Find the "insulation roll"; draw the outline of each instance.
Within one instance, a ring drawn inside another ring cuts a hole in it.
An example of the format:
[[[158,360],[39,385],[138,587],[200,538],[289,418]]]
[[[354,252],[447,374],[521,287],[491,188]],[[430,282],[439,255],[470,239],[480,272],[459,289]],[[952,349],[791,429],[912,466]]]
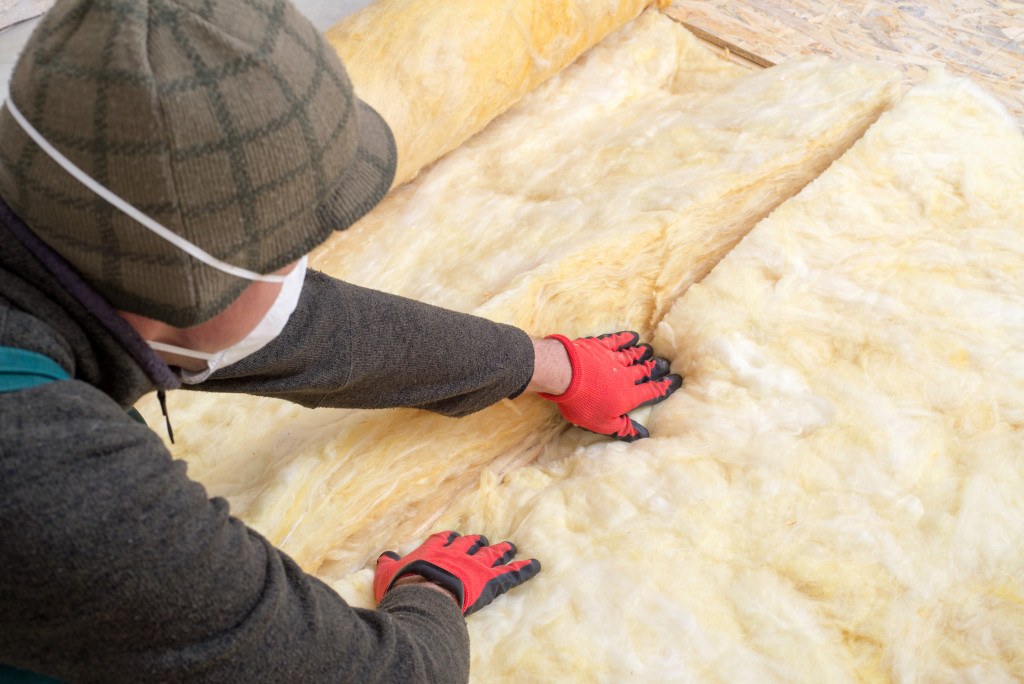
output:
[[[345,64],[358,96],[379,111],[393,130],[398,148],[398,168],[394,184],[398,185],[414,177],[419,170],[462,143],[531,90],[555,74],[604,37],[638,15],[648,5],[668,6],[670,0],[453,0],[378,0],[330,28],[325,35]]]

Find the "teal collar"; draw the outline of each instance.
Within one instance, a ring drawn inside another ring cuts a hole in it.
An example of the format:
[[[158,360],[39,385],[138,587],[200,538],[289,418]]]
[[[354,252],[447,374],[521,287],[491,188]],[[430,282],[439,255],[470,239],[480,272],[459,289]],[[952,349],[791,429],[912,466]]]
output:
[[[42,354],[18,348],[0,346],[0,393],[25,389],[55,381],[66,380],[71,377],[56,361]]]

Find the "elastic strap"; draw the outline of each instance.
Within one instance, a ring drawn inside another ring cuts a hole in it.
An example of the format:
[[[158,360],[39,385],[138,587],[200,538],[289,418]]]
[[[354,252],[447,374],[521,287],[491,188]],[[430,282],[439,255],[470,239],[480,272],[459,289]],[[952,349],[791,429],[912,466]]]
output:
[[[93,192],[155,234],[204,263],[225,273],[248,280],[270,282],[284,282],[285,275],[263,275],[234,265],[218,259],[157,222],[92,178],[65,156],[45,139],[22,114],[15,105],[12,99],[8,97],[6,104],[14,119],[24,131],[42,150],[71,175]]]
[[[147,344],[154,350],[167,352],[208,361],[215,359],[221,352],[201,352],[169,344],[153,341],[147,341]]]

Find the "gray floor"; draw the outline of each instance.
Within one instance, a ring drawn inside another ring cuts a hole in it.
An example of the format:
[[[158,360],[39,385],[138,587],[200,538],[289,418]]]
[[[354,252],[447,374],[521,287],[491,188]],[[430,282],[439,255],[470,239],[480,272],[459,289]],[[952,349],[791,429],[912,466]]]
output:
[[[6,99],[9,77],[21,50],[39,19],[32,19],[0,31],[0,100]],[[366,5],[373,0],[293,0],[319,30],[324,31],[345,16]]]

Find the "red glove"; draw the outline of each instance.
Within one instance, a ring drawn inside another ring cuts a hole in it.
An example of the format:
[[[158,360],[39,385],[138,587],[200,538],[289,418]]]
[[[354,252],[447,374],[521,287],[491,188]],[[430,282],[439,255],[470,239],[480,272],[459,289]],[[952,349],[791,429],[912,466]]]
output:
[[[636,345],[639,335],[632,330],[571,341],[562,335],[548,336],[561,342],[567,351],[572,367],[572,379],[567,390],[561,395],[539,394],[544,398],[556,402],[566,420],[589,431],[610,436],[623,441],[630,442],[650,436],[646,428],[625,415],[635,409],[663,401],[682,385],[682,376],[669,373],[669,362],[661,358],[653,358],[653,349],[647,344]]]
[[[378,603],[399,578],[411,574],[420,575],[450,591],[458,600],[464,615],[468,615],[487,605],[496,597],[534,577],[540,570],[540,563],[535,559],[523,560],[507,564],[517,554],[515,545],[507,541],[489,547],[486,537],[479,535],[461,536],[455,532],[447,531],[432,535],[419,547],[404,558],[391,551],[385,552],[378,558],[374,583],[374,594]]]

